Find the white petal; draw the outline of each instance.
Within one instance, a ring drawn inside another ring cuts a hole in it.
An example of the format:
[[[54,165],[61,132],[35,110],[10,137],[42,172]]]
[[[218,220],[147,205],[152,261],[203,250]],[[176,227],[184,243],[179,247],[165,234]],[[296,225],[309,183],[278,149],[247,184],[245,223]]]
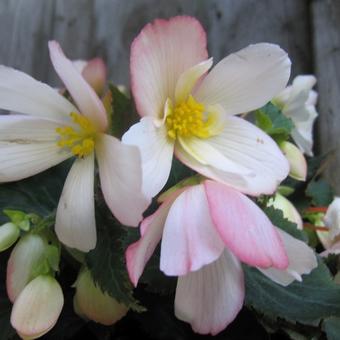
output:
[[[142,177],[141,158],[137,147],[125,145],[115,138],[111,136],[102,134],[98,139],[96,145],[96,154],[98,159],[101,188],[106,202],[115,217],[123,224],[130,226],[137,226],[142,218],[142,214],[150,204],[150,200],[146,198],[142,191]]]
[[[243,272],[239,262],[231,253],[226,250],[218,260],[204,267],[198,271],[190,273],[185,276],[179,277],[176,291],[175,304],[175,314],[177,318],[190,323],[194,331],[202,334],[206,334],[210,333],[214,335],[218,333],[228,326],[235,318],[241,309],[244,301],[244,289]]]
[[[132,126],[123,136],[122,141],[126,144],[138,146],[141,154],[143,178],[143,191],[146,196],[151,198],[158,194],[167,182],[171,168],[173,153],[174,143],[167,138],[167,133],[165,125],[155,126],[153,117],[144,117],[140,122]]]
[[[65,122],[69,122],[69,114],[72,112],[77,112],[77,109],[67,100],[63,97],[54,89],[43,83],[36,80],[25,73],[0,65],[0,108],[11,111],[32,115],[32,116],[48,118],[58,121]]]
[[[190,147],[185,151],[178,148],[176,143],[176,155],[186,164],[198,172],[206,176],[229,185],[243,192],[251,195],[268,194],[272,194],[278,185],[289,173],[289,164],[281,151],[273,140],[262,131],[252,124],[240,118],[228,116],[225,120],[225,126],[223,130],[220,134],[207,139],[194,141],[198,146],[208,143],[210,148],[216,150],[215,152],[206,152],[208,147],[196,147],[195,151],[205,162],[199,161],[199,157],[190,152]],[[218,153],[224,157],[214,157]],[[192,162],[194,157],[197,162]]]
[[[60,200],[58,205],[56,217],[55,231],[60,241],[69,247],[77,249],[81,251],[86,252],[96,247],[96,226],[94,204],[94,155],[93,153],[82,159],[77,159],[72,166],[66,179]]]
[[[136,105],[138,112],[141,116],[151,116],[155,118],[161,118],[164,106],[167,98],[174,99],[176,82],[181,74],[186,70],[207,58],[206,39],[206,35],[200,23],[194,18],[186,16],[178,16],[167,20],[156,20],[152,23],[145,26],[133,42],[131,48],[130,68],[131,74],[131,86]]]
[[[57,144],[57,137],[56,128],[61,126],[60,123],[45,119],[15,115],[9,115],[5,116],[0,116],[0,182],[6,182],[18,180],[34,175],[51,167],[65,160],[71,156],[70,152],[61,149]]]
[[[326,213],[325,218],[324,216],[324,221],[326,225],[330,230],[329,236],[332,240],[333,239],[340,234],[340,197],[335,197],[335,198],[329,206]]]
[[[57,73],[64,83],[81,112],[83,114],[89,118],[101,131],[105,131],[108,123],[105,109],[101,101],[92,88],[74,66],[70,60],[66,58],[59,44],[55,41],[49,41],[49,47],[51,60]]]
[[[274,268],[264,269],[258,268],[261,272],[275,282],[281,285],[286,286],[293,282],[295,280],[302,281],[301,275],[305,274],[309,274],[313,269],[317,267],[317,260],[314,252],[308,245],[301,241],[293,237],[279,228],[277,228],[285,247],[288,257],[289,261],[289,265],[287,269],[283,270],[279,270]]]
[[[195,98],[199,101],[209,105],[219,104],[223,106],[227,114],[238,114],[254,110],[264,105],[285,88],[289,78],[290,73],[291,63],[286,52],[276,45],[265,43],[251,45],[235,53],[228,56],[218,63],[205,78],[195,94]]]

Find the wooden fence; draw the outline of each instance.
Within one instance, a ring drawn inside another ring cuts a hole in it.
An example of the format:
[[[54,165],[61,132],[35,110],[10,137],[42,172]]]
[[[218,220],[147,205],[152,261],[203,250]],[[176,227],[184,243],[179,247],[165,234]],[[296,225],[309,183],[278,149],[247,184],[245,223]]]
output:
[[[9,65],[24,71],[43,81],[57,85],[57,79],[48,57],[47,40],[58,39],[68,56],[74,59],[83,59],[99,56],[103,57],[108,63],[110,77],[114,82],[128,85],[128,68],[130,43],[144,24],[158,17],[168,17],[180,14],[192,15],[201,20],[208,33],[210,55],[217,61],[230,52],[235,51],[251,43],[267,41],[279,44],[288,52],[293,62],[293,75],[314,73],[318,79],[317,90],[320,96],[318,108],[320,115],[316,125],[317,142],[316,149],[319,153],[335,149],[335,159],[326,174],[340,194],[340,151],[339,147],[340,131],[340,0],[141,0],[0,0],[0,64]]]

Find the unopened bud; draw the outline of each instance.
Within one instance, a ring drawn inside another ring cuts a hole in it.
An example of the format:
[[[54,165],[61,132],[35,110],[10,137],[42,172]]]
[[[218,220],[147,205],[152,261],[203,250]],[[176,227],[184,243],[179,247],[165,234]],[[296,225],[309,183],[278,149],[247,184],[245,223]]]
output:
[[[74,307],[76,313],[80,316],[104,325],[112,325],[125,316],[129,308],[123,304],[119,303],[113,298],[96,286],[88,269],[83,269],[79,274],[75,285],[76,289],[76,293],[74,297]]]
[[[282,150],[286,157],[290,165],[290,171],[289,175],[293,178],[300,181],[305,181],[307,176],[307,163],[305,158],[302,152],[293,144],[289,142],[284,142],[280,144],[281,151]]]
[[[48,246],[46,240],[40,236],[35,234],[28,234],[19,241],[13,249],[7,264],[7,274],[6,279],[7,293],[11,301],[14,302],[16,298],[32,278],[34,278],[36,270],[45,257],[45,252]]]
[[[15,301],[12,309],[11,318],[11,324],[21,338],[26,339],[35,339],[47,333],[56,323],[60,315],[64,302],[62,289],[56,279],[51,276],[45,275],[41,275],[32,280],[22,291]]]
[[[0,227],[0,251],[3,251],[7,249],[13,245],[17,240],[20,234],[20,230],[14,223],[8,222],[1,226]]]
[[[96,93],[100,95],[103,93],[106,81],[107,75],[107,70],[106,66],[104,62],[101,58],[94,58],[86,63],[86,64],[82,71],[82,74],[84,78],[91,86],[96,92]]]

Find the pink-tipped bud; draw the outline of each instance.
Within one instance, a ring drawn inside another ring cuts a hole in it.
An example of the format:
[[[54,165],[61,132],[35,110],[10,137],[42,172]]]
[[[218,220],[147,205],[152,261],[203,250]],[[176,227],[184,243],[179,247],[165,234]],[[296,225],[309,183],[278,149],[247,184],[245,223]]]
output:
[[[34,272],[45,257],[45,252],[48,246],[47,241],[40,236],[35,234],[28,234],[19,241],[13,249],[7,264],[7,273],[6,280],[7,292],[9,299],[13,302],[31,279],[34,278]]]
[[[5,250],[12,246],[17,240],[19,237],[20,233],[20,229],[14,223],[10,222],[8,222],[1,226],[0,227],[0,252]]]
[[[74,297],[74,308],[76,313],[80,316],[104,325],[111,325],[115,323],[125,316],[129,308],[123,304],[119,303],[113,298],[96,286],[88,269],[82,269],[79,274],[75,285],[76,289],[76,293]]]
[[[44,275],[40,275],[30,282],[22,291],[15,301],[12,309],[11,318],[11,324],[21,338],[26,339],[35,339],[47,333],[56,323],[60,315],[64,303],[63,292],[58,282],[52,276]]]
[[[89,61],[88,61],[82,71],[82,74],[84,78],[91,86],[96,92],[96,93],[100,95],[103,93],[107,77],[107,68],[104,62],[101,58],[95,58]]]
[[[307,163],[305,158],[302,152],[293,144],[289,142],[283,142],[280,146],[281,149],[285,155],[290,165],[290,171],[289,175],[293,178],[300,181],[305,181],[307,176]]]
[[[299,213],[292,203],[286,198],[280,194],[276,193],[274,197],[268,201],[268,206],[272,206],[276,209],[280,210],[283,212],[283,216],[291,222],[296,224],[298,229],[302,230],[303,228],[303,222],[301,217]]]

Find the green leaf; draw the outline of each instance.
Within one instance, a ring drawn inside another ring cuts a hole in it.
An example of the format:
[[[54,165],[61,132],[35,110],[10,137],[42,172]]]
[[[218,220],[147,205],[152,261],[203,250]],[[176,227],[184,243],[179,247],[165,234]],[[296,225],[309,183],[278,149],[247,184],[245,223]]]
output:
[[[279,108],[270,102],[263,107],[255,111],[256,125],[263,130],[268,134],[278,143],[280,143],[288,139],[291,132],[294,126],[292,120],[284,115]]]
[[[269,207],[264,207],[263,210],[270,220],[271,220],[272,224],[285,231],[294,237],[300,240],[307,242],[308,238],[306,234],[302,231],[298,229],[297,230],[297,225],[295,223],[291,222],[283,216],[283,212],[282,211],[271,206]]]
[[[334,195],[333,191],[331,187],[324,179],[321,179],[317,181],[313,180],[309,183],[306,189],[306,195],[311,198],[313,204],[317,206],[328,206],[332,201],[334,197]]]
[[[44,217],[51,215],[56,209],[63,186],[66,176],[72,161],[66,161],[59,165],[46,171],[24,180],[0,185],[0,211],[3,211],[7,209],[14,210],[19,210],[25,213],[34,213]],[[5,223],[7,220],[6,216],[0,215],[0,224]]]
[[[7,297],[7,293],[6,292],[5,287],[0,287],[0,340],[6,340],[10,339],[15,336],[16,332],[15,331],[11,326],[10,321],[10,317],[12,306],[10,302],[6,297]]]
[[[312,271],[310,275],[304,275],[302,282],[294,282],[286,287],[281,286],[275,283],[265,276],[255,268],[244,266],[246,281],[246,304],[254,308],[258,311],[266,315],[277,318],[282,318],[291,321],[309,324],[322,318],[333,316],[340,316],[340,286],[334,283],[328,269],[325,264],[320,261],[318,267]]]
[[[117,87],[110,83],[109,87],[112,97],[112,121],[111,132],[115,137],[120,138],[127,129],[139,119],[134,109],[132,100],[126,95],[120,91]]]
[[[323,330],[325,331],[328,340],[338,340],[340,335],[340,317],[331,317],[323,321]]]
[[[97,235],[98,234],[96,248],[88,253],[85,258],[87,266],[91,271],[93,279],[103,291],[107,293],[118,301],[130,307],[135,310],[139,311],[143,310],[133,296],[133,288],[127,273],[125,261],[125,251],[129,242],[129,234],[124,227],[119,224],[112,216],[105,204],[96,207]]]

